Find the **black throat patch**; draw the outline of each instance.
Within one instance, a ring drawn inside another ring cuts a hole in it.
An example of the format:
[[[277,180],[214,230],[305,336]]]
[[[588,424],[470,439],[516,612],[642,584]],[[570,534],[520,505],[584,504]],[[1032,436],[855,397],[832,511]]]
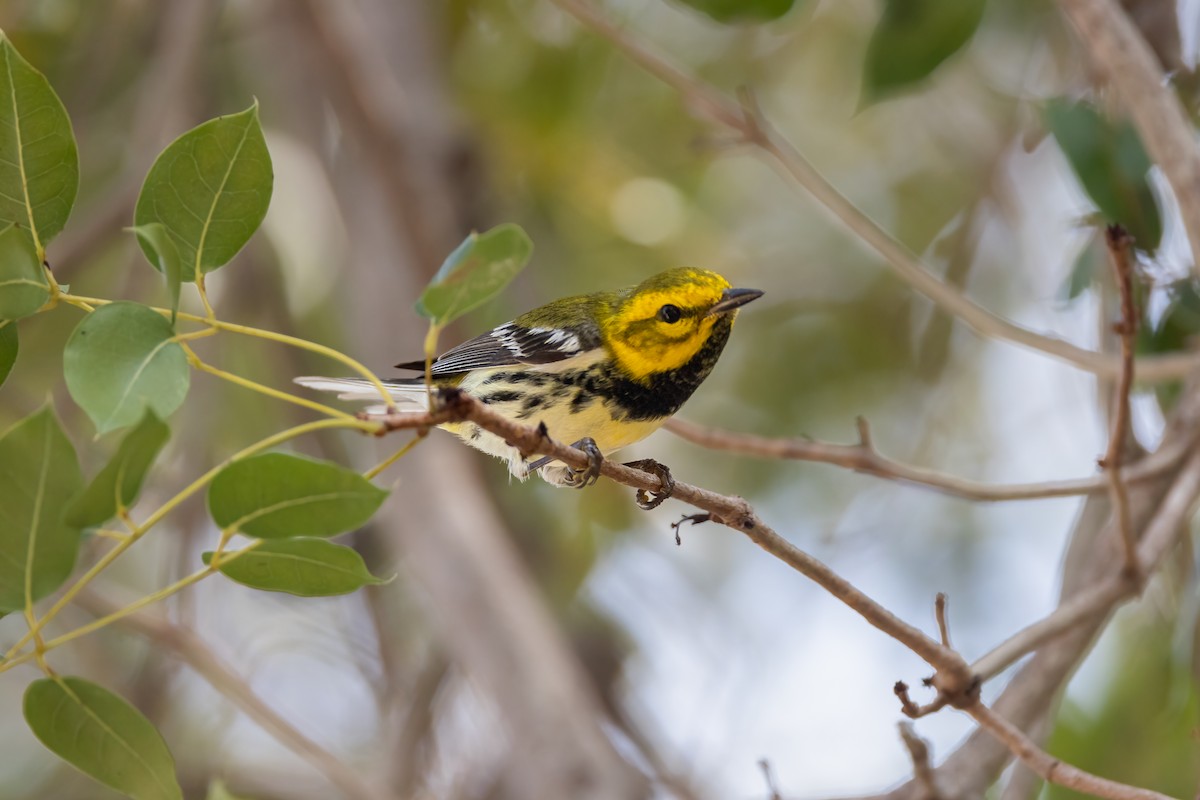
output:
[[[715,365],[728,339],[732,326],[731,316],[723,315],[715,323],[707,342],[693,358],[676,370],[654,374],[645,383],[627,379],[611,364],[554,374],[549,372],[550,380],[559,383],[554,392],[568,395],[571,412],[576,413],[596,402],[608,403],[614,419],[636,421],[653,420],[671,416],[681,407],[707,377]]]

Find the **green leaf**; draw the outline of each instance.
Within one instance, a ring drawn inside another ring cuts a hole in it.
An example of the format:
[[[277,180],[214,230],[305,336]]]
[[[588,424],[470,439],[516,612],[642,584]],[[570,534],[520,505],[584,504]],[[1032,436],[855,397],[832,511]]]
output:
[[[17,327],[13,321],[5,319],[0,319],[0,386],[4,383],[14,366],[19,350],[19,343]]]
[[[498,294],[528,264],[534,246],[526,233],[517,225],[506,222],[482,234],[472,233],[451,253],[420,297],[416,306],[418,313],[434,321],[435,325],[444,326]]]
[[[33,602],[47,595],[63,583],[74,567],[80,537],[78,531],[63,521],[63,510],[68,501],[78,492],[83,482],[75,452],[51,409],[46,407],[12,426],[0,439],[0,610],[9,611],[25,608],[27,587]]]
[[[863,80],[863,105],[901,91],[926,78],[940,65],[970,41],[983,16],[986,0],[886,0],[885,8],[868,44]]]
[[[0,223],[16,223],[32,232],[39,263],[45,246],[65,225],[76,197],[79,178],[78,155],[69,117],[61,102],[44,76],[23,59],[5,35],[0,31]]]
[[[1121,224],[1134,236],[1136,247],[1150,253],[1157,249],[1162,237],[1162,220],[1157,200],[1149,184],[1148,175],[1151,163],[1136,131],[1128,121],[1114,124],[1088,103],[1053,100],[1044,109],[1044,119],[1090,199],[1094,202],[1107,222]]]
[[[1200,333],[1200,288],[1194,280],[1185,280],[1172,285],[1169,290],[1169,302],[1154,327],[1146,326],[1139,327],[1138,352],[1154,354],[1182,351],[1193,348]]]
[[[190,377],[186,357],[180,345],[172,340],[174,332],[168,319],[147,307],[133,302],[117,302],[99,308],[84,318],[69,338],[64,353],[64,370],[68,389],[72,397],[91,418],[100,434],[139,422],[147,408],[163,419],[179,407],[187,393]]]
[[[152,266],[163,275],[167,289],[171,314],[171,323],[174,327],[179,306],[182,277],[182,269],[178,249],[162,223],[155,222],[130,229],[137,235],[139,243]]]
[[[796,0],[680,0],[681,3],[705,14],[715,20],[722,23],[751,22],[763,22],[777,19],[788,13],[795,4]]]
[[[218,565],[218,570],[231,579],[252,588],[309,597],[347,594],[367,585],[388,582],[370,574],[361,556],[351,548],[311,537],[267,541],[229,561]],[[202,557],[206,565],[211,563],[213,552],[205,552]]]
[[[1060,286],[1059,295],[1065,304],[1070,304],[1090,288],[1096,280],[1108,256],[1099,232],[1092,236],[1081,250],[1074,261],[1067,277]]]
[[[242,796],[231,793],[225,785],[223,781],[219,779],[214,779],[209,786],[208,792],[206,796],[206,800],[249,800]]]
[[[208,496],[209,509],[213,518],[222,529],[233,529],[254,537],[270,539],[304,536],[327,537],[362,526],[375,512],[388,494],[357,473],[335,464],[282,453],[266,453],[236,461],[225,468],[213,479]]]
[[[149,171],[135,207],[135,225],[139,228],[157,222],[163,224],[178,250],[184,280],[194,281],[198,273],[206,273],[229,262],[259,227],[267,211],[273,187],[273,168],[258,117],[257,101],[243,112],[210,120],[180,136],[161,153]],[[138,236],[147,258],[157,263],[151,248]]]
[[[50,296],[50,286],[40,259],[27,231],[11,223],[0,230],[0,318],[12,320],[23,318],[37,312]]]
[[[169,436],[169,427],[155,416],[152,411],[147,410],[140,422],[126,435],[114,456],[96,476],[83,492],[67,506],[65,518],[70,524],[80,528],[99,525],[107,521],[117,514],[118,500],[123,507],[129,508],[136,498],[146,474]]]
[[[137,800],[182,800],[183,795],[175,775],[174,761],[163,738],[148,719],[121,697],[94,683],[74,677],[36,679],[27,689],[24,698],[24,716],[33,733],[46,747],[66,761],[98,781]]]

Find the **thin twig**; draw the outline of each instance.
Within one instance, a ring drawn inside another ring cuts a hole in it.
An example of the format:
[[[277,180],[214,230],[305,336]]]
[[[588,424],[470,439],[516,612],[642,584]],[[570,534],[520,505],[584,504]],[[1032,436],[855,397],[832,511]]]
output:
[[[743,498],[722,495],[676,480],[671,497],[708,512],[711,519],[742,533],[759,546],[827,590],[874,626],[906,646],[937,671],[931,685],[953,700],[972,691],[977,683],[961,656],[898,617],[818,560],[796,547],[766,524]],[[549,439],[544,429],[509,420],[476,399],[460,391],[442,390],[437,396],[439,408],[429,413],[396,413],[381,418],[387,430],[418,429],[453,421],[469,421],[498,436],[527,455],[546,455],[578,469],[589,466],[588,456],[582,451]],[[664,489],[658,475],[604,460],[600,474],[624,485],[657,493]]]
[[[1058,0],[1061,9],[1085,44],[1092,68],[1114,91],[1120,107],[1127,111],[1153,161],[1160,167],[1176,198],[1192,250],[1193,270],[1200,276],[1200,149],[1196,144],[1196,132],[1177,96],[1167,82],[1154,54],[1122,8],[1112,0]]]
[[[855,236],[875,250],[898,276],[945,311],[961,319],[982,336],[1011,342],[1050,355],[1094,374],[1116,376],[1121,369],[1117,360],[1051,336],[1039,334],[992,313],[932,273],[907,248],[861,211],[814,168],[790,143],[783,139],[760,112],[749,95],[741,106],[709,85],[687,74],[644,46],[635,36],[613,24],[584,0],[553,0],[554,3],[621,50],[628,58],[677,91],[697,117],[729,129],[770,156],[790,176],[847,227]],[[1147,382],[1182,377],[1197,366],[1196,354],[1161,355],[1137,361],[1137,378]]]
[[[985,729],[1003,743],[1031,770],[1048,782],[1110,800],[1173,800],[1169,796],[1150,790],[1132,786],[1100,777],[1054,758],[1039,747],[1017,727],[982,703],[978,703],[963,709]]]
[[[937,786],[936,777],[931,762],[928,743],[918,735],[912,723],[908,721],[900,721],[898,725],[900,736],[908,752],[913,765],[914,779],[921,790],[920,800],[940,800],[941,794]]]
[[[1021,484],[994,484],[970,480],[929,469],[899,462],[879,453],[871,441],[865,420],[859,419],[860,444],[844,445],[794,438],[773,438],[706,427],[674,417],[665,424],[666,429],[686,440],[704,447],[758,457],[809,461],[834,465],[882,478],[923,487],[949,495],[979,502],[995,502],[1076,496],[1108,490],[1110,482],[1109,476],[1100,475],[1084,478]],[[1157,476],[1175,465],[1190,449],[1190,443],[1172,443],[1124,470],[1122,475],[1126,483],[1135,483]]]
[[[1105,241],[1113,266],[1120,299],[1121,318],[1113,327],[1120,339],[1122,368],[1115,391],[1114,409],[1107,451],[1100,464],[1107,474],[1113,515],[1120,533],[1126,566],[1135,582],[1141,583],[1142,576],[1138,570],[1136,534],[1131,519],[1127,489],[1121,475],[1122,457],[1130,431],[1130,395],[1133,380],[1135,339],[1138,325],[1138,318],[1133,295],[1132,237],[1119,225],[1109,225],[1105,232]]]
[[[940,635],[941,641],[944,647],[951,648],[946,612],[947,610],[947,595],[942,592],[938,592],[935,598],[935,615]]]
[[[1096,585],[1070,597],[1044,618],[1022,629],[998,645],[971,665],[972,669],[985,681],[994,677],[1026,655],[1038,649],[1047,642],[1074,628],[1079,621],[1092,616],[1134,594],[1134,588],[1128,581],[1117,578]]]
[[[1032,770],[1047,781],[1110,800],[1160,800],[1166,796],[1152,791],[1123,784],[1099,777],[1052,757],[1042,749],[1019,728],[979,701],[976,693],[974,703],[957,705],[972,717]],[[949,633],[945,615],[945,595],[938,593],[937,617],[944,644],[948,646]],[[895,688],[906,713],[911,711],[912,702],[907,696],[907,687],[900,683]]]
[[[769,761],[766,758],[759,760],[758,765],[763,775],[769,794],[769,800],[782,800],[782,795],[779,790],[775,781]]]
[[[912,700],[909,691],[909,687],[904,681],[897,681],[893,686],[893,691],[900,702],[902,712],[911,719],[918,719],[941,710],[950,704],[950,698],[942,693],[937,694],[929,704],[921,705]]]

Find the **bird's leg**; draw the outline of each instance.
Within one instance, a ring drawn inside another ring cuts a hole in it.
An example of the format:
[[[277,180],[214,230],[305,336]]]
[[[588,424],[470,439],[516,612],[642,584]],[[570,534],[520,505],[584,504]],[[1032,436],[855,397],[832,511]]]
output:
[[[625,466],[653,474],[660,479],[660,490],[651,492],[638,488],[635,494],[635,501],[642,510],[650,510],[656,508],[672,495],[675,487],[675,482],[669,468],[653,459],[644,459],[626,463]]]
[[[585,488],[597,482],[600,475],[603,462],[603,455],[595,441],[590,437],[585,437],[570,445],[574,448],[581,450],[588,456],[588,467],[580,469],[572,468],[568,475],[568,485],[577,488]]]
[[[595,441],[590,437],[586,437],[575,442],[569,446],[583,451],[588,456],[588,466],[584,468],[576,468],[568,467],[562,485],[574,488],[584,488],[593,484],[598,480],[603,462],[603,455]],[[540,469],[556,459],[551,456],[545,456],[532,462],[527,466],[530,473]],[[544,424],[539,422],[539,434],[549,441],[549,433]]]

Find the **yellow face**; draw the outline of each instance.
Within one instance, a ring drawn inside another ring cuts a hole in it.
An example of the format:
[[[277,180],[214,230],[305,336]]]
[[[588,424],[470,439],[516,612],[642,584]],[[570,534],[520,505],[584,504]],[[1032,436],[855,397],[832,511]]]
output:
[[[721,300],[725,291],[731,288],[728,280],[713,272],[688,267],[660,273],[621,295],[613,314],[603,321],[601,329],[604,340],[625,373],[636,380],[644,380],[655,373],[677,369],[691,360],[707,342],[718,316],[709,312]]]

